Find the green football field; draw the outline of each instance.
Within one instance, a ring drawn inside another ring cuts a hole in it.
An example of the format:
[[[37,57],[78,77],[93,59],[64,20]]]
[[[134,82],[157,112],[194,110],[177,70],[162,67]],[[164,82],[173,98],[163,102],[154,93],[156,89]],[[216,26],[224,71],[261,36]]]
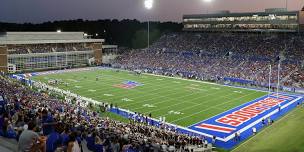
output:
[[[254,136],[238,146],[231,152],[304,152],[304,139],[303,141],[304,133],[303,127],[304,125],[304,106],[300,106],[270,126],[264,129]]]
[[[230,87],[209,83],[198,81],[194,81],[144,74],[140,75],[136,75],[130,72],[124,71],[117,72],[110,69],[103,69],[105,70],[83,71],[44,75],[32,77],[35,80],[46,82],[51,79],[59,79],[64,82],[68,83],[68,85],[57,85],[60,89],[68,90],[81,96],[87,97],[99,101],[111,103],[125,109],[135,112],[147,114],[151,113],[153,118],[166,117],[166,122],[167,122],[186,127],[211,117],[245,103],[267,94],[266,92],[257,91]],[[125,81],[133,81],[143,85],[131,89],[119,88]],[[99,80],[95,79],[100,76]]]

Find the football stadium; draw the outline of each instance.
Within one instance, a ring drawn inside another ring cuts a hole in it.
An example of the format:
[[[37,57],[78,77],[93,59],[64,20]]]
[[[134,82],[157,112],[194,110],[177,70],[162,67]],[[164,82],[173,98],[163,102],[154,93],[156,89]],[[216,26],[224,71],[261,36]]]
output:
[[[248,12],[235,12],[225,11],[197,14],[185,14],[181,17],[182,23],[141,22],[128,20],[98,21],[79,20],[71,21],[59,21],[36,24],[0,23],[0,57],[0,151],[7,152],[15,151],[26,152],[109,152],[229,152],[283,152],[304,151],[303,132],[304,99],[304,9],[291,11],[286,8],[268,8],[264,11]],[[142,0],[146,9],[150,11],[156,2],[151,0]],[[134,34],[132,40],[130,32]],[[138,32],[133,30],[139,28]]]

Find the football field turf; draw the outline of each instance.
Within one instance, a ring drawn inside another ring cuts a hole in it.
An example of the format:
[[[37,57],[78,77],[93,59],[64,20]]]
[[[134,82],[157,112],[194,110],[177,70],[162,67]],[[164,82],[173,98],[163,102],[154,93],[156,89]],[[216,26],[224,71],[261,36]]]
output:
[[[267,94],[266,92],[231,87],[215,84],[198,81],[192,81],[145,74],[137,75],[133,73],[125,71],[116,72],[115,70],[109,69],[98,70],[60,73],[55,74],[43,75],[33,77],[32,79],[35,80],[46,82],[51,79],[59,79],[64,82],[68,83],[68,85],[58,85],[58,87],[64,90],[68,90],[81,96],[91,98],[98,101],[102,101],[116,105],[119,107],[135,112],[147,114],[151,113],[153,118],[166,117],[166,122],[186,127],[216,115]],[[99,76],[98,80],[95,79]]]
[[[255,136],[246,141],[231,151],[233,152],[304,152],[304,139],[303,141],[304,133],[303,127],[304,123],[304,107],[300,106],[273,124],[269,127],[266,128],[259,133]]]

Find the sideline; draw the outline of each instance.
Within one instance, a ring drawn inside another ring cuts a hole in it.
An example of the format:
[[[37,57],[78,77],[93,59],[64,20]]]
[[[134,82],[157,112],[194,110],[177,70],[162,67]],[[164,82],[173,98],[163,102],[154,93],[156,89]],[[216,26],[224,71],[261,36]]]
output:
[[[258,137],[258,135],[265,131],[270,129],[271,128],[273,127],[271,126],[269,126],[265,128],[258,132],[257,133],[256,135],[250,137],[245,141],[240,144],[231,151],[231,152],[235,152],[236,150],[240,148],[245,144],[250,141]],[[282,117],[280,117],[282,118],[278,120],[274,123],[277,124],[282,120],[284,120],[288,118],[288,116],[292,114],[296,109],[292,110],[287,114]],[[296,108],[298,108],[297,106]]]

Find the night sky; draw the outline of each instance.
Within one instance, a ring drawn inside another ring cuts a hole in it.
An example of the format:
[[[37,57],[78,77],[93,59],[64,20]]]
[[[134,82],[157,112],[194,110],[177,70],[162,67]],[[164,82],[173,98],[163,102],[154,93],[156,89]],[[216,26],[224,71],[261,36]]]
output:
[[[241,12],[264,11],[265,8],[272,8],[285,7],[285,0],[214,0],[210,3],[207,3],[202,0],[154,0],[154,7],[150,10],[146,10],[144,7],[143,0],[0,0],[0,21],[5,22],[16,22],[20,23],[25,22],[29,22],[38,23],[48,21],[74,19],[79,19],[79,18],[92,20],[99,19],[137,19],[143,21],[147,19],[157,21],[176,21],[180,22],[183,14],[209,13],[220,10],[229,10],[233,12]],[[304,0],[288,0],[288,10],[300,10],[304,4]]]

